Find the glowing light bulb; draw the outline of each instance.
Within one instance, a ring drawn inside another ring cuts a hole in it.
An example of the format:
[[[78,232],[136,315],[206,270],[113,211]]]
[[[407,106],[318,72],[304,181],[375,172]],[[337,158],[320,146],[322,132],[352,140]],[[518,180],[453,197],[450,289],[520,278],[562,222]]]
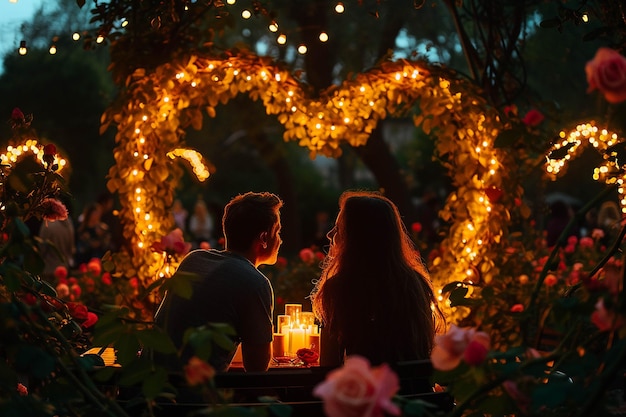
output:
[[[78,41],[80,38],[81,37],[79,33],[78,32],[74,32],[72,36],[72,38],[74,41]]]
[[[24,55],[26,55],[28,51],[26,45],[26,41],[21,41],[20,44],[20,46],[18,50],[18,53],[23,56]]]
[[[243,10],[241,14],[242,18],[247,20],[248,19],[252,16],[252,14],[249,10],[245,9],[247,10]]]
[[[277,43],[284,45],[286,42],[286,37],[284,34],[280,34],[277,39]]]
[[[307,50],[307,47],[305,45],[301,45],[299,46],[298,47],[298,53],[302,54],[302,55],[306,54]]]
[[[345,10],[345,8],[342,2],[338,2],[335,7],[335,12],[340,14],[344,12]]]
[[[55,44],[51,45],[49,49],[49,53],[52,55],[55,55],[57,51],[57,49],[55,45],[53,45]]]
[[[271,23],[268,28],[272,32],[277,32],[278,30],[278,24],[274,23]]]
[[[328,34],[324,32],[321,32],[319,36],[319,40],[322,42],[327,42],[329,38]]]

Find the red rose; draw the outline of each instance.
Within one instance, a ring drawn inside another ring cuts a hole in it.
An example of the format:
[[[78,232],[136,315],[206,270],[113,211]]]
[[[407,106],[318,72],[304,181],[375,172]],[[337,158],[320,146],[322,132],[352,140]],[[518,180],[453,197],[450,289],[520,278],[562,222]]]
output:
[[[68,302],[67,305],[69,312],[73,319],[81,322],[87,320],[88,316],[88,310],[86,306],[80,303]]]
[[[463,356],[464,360],[468,365],[473,366],[477,366],[483,363],[487,356],[489,349],[488,344],[480,340],[473,340],[468,343]]]
[[[101,279],[102,283],[108,286],[111,285],[112,285],[112,278],[110,273],[109,272],[105,272],[102,276]]]
[[[598,49],[593,59],[587,62],[585,69],[588,85],[587,93],[597,89],[602,93],[607,101],[611,103],[619,103],[626,100],[626,58],[616,51],[610,48],[603,47]]]
[[[83,323],[81,323],[81,327],[85,328],[86,329],[91,327],[96,324],[98,320],[98,316],[95,313],[91,312],[87,312],[87,317]]]
[[[524,117],[521,121],[526,125],[532,127],[534,127],[538,125],[543,121],[545,117],[542,113],[535,109],[531,109]]]
[[[57,280],[62,281],[67,279],[68,275],[68,271],[66,267],[64,266],[57,266],[54,271],[54,275]]]
[[[316,362],[319,358],[319,354],[316,352],[310,349],[306,348],[302,348],[297,350],[296,354],[299,359],[305,364],[308,365]]]
[[[25,117],[24,113],[18,108],[14,108],[11,115],[11,119],[16,121],[20,121],[24,119]]]
[[[48,144],[43,147],[43,151],[44,155],[52,155],[52,156],[56,155],[57,151],[56,146],[53,144]]]

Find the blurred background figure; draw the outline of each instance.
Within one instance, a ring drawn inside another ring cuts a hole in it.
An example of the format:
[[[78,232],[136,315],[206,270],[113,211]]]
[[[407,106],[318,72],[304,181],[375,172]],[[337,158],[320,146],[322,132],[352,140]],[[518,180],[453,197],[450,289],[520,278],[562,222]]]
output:
[[[44,264],[43,278],[50,282],[54,282],[54,272],[57,267],[63,266],[69,270],[74,267],[74,258],[76,250],[75,241],[75,230],[70,215],[66,220],[44,221],[41,225],[39,232],[39,236],[41,240],[38,245]]]
[[[76,233],[76,255],[75,260],[76,266],[86,262],[93,258],[101,258],[107,251],[111,249],[111,234],[107,225],[101,221],[101,206],[95,202],[86,206],[81,217],[82,221],[79,224]]]
[[[597,226],[604,231],[605,235],[603,241],[604,243],[608,244],[612,243],[619,233],[621,228],[622,214],[617,203],[613,201],[606,201],[602,203],[598,212],[597,222]]]
[[[114,251],[120,249],[123,244],[123,236],[121,223],[119,217],[119,212],[114,208],[115,204],[114,196],[110,192],[106,191],[97,196],[96,203],[100,206],[101,212],[100,221],[108,226],[110,237],[110,249]]]
[[[569,205],[562,200],[555,200],[550,206],[550,215],[546,224],[546,241],[548,247],[552,247],[556,244],[558,239],[562,232],[563,232],[574,216],[573,211]],[[579,237],[580,233],[578,225],[573,225],[569,231],[568,236],[575,236]]]
[[[183,231],[183,235],[187,233],[187,226],[188,212],[183,205],[181,199],[175,199],[171,208],[175,223],[175,226]]]
[[[213,242],[214,224],[213,218],[210,213],[206,204],[203,199],[198,199],[194,207],[194,210],[189,219],[188,231],[192,238],[195,247],[199,247],[201,243],[208,242],[212,247],[215,246],[215,242]]]

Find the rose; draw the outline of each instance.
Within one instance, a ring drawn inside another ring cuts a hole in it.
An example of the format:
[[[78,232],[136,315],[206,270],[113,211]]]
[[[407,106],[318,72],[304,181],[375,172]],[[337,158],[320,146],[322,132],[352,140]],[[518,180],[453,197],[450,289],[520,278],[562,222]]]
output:
[[[444,335],[437,335],[435,338],[435,345],[431,354],[431,359],[434,368],[445,371],[455,369],[459,364],[463,358],[469,365],[477,365],[483,362],[490,347],[490,338],[488,334],[477,330],[473,328],[461,328],[451,324],[449,331]],[[469,352],[465,352],[469,349]]]
[[[626,58],[616,51],[609,48],[603,47],[598,49],[593,59],[587,62],[585,69],[588,84],[588,88],[587,92],[598,90],[602,93],[607,101],[611,103],[619,103],[626,100]]]
[[[87,317],[84,322],[81,323],[81,327],[87,329],[91,327],[96,324],[98,320],[98,316],[95,313],[91,312],[87,312]]]
[[[538,125],[543,121],[545,117],[542,113],[535,109],[531,109],[524,117],[521,121],[526,125],[532,127],[534,127]]]
[[[304,248],[299,252],[299,256],[302,261],[307,264],[311,264],[315,261],[316,257],[314,251],[309,248]]]
[[[549,274],[545,277],[544,282],[546,286],[551,287],[557,284],[558,280],[558,278],[553,274]]]
[[[102,275],[101,280],[103,284],[108,286],[112,285],[112,278],[110,273],[108,272],[106,272]]]
[[[57,200],[52,198],[46,198],[41,201],[40,206],[43,218],[48,221],[65,220],[68,218],[68,211],[64,204]]]
[[[190,359],[187,365],[184,366],[185,377],[189,385],[192,386],[200,385],[208,382],[214,377],[215,373],[215,369],[211,365],[199,358],[193,355]]]
[[[411,230],[415,233],[420,233],[422,230],[422,224],[418,222],[413,222],[411,226]]]
[[[317,385],[313,391],[314,395],[323,399],[325,416],[330,417],[382,417],[386,414],[399,415],[401,409],[391,401],[399,388],[399,381],[397,376],[386,363],[376,367],[371,367],[368,360],[359,356],[349,356],[343,366],[328,373],[324,382]]]
[[[23,112],[18,108],[17,107],[13,109],[11,115],[11,119],[15,121],[20,121],[24,120],[25,116]]]
[[[623,318],[615,313],[606,309],[603,298],[599,298],[595,305],[595,310],[591,316],[591,321],[601,332],[607,331],[614,330],[622,326],[624,322]]]
[[[59,281],[66,280],[68,276],[68,271],[66,267],[64,266],[57,266],[54,271],[54,275]]]
[[[296,354],[299,359],[305,364],[308,365],[316,362],[319,358],[319,354],[316,352],[310,349],[306,348],[302,348],[297,350]]]
[[[102,271],[102,266],[101,262],[99,258],[92,258],[87,264],[87,268],[89,272],[90,272],[94,275],[100,275]]]
[[[43,158],[42,158],[45,163],[49,165],[54,163],[55,156],[57,152],[56,148],[54,144],[48,144],[44,146],[43,151]]]
[[[87,320],[88,316],[88,310],[86,306],[80,303],[68,302],[67,304],[68,310],[73,319],[81,322]]]

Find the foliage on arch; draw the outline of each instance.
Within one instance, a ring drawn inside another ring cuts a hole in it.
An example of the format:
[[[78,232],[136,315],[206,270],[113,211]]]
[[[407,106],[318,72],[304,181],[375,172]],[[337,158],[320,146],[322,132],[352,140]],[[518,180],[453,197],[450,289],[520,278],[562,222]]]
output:
[[[312,157],[318,154],[334,157],[340,154],[340,143],[346,142],[353,146],[363,145],[380,120],[419,109],[414,116],[415,125],[436,138],[436,156],[446,167],[456,189],[447,200],[441,216],[451,225],[440,254],[432,260],[431,270],[436,289],[451,281],[489,281],[498,275],[497,258],[513,210],[519,210],[522,191],[510,173],[515,171],[514,155],[494,147],[494,141],[503,126],[495,109],[490,108],[470,83],[439,67],[405,60],[383,62],[375,67],[323,92],[317,100],[307,97],[306,85],[271,60],[246,53],[224,56],[191,56],[186,61],[168,63],[149,73],[139,68],[127,81],[123,107],[108,110],[103,119],[103,129],[113,122],[118,128],[114,156],[117,164],[110,169],[108,187],[120,195],[125,237],[130,244],[128,248],[131,264],[123,273],[129,276],[137,275],[146,286],[157,274],[159,256],[150,252],[150,245],[174,226],[169,210],[181,171],[167,153],[182,145],[185,127],[201,128],[204,112],[213,117],[218,107],[241,93],[263,102],[268,115],[275,115],[285,129],[284,141],[295,141],[310,151]]]

